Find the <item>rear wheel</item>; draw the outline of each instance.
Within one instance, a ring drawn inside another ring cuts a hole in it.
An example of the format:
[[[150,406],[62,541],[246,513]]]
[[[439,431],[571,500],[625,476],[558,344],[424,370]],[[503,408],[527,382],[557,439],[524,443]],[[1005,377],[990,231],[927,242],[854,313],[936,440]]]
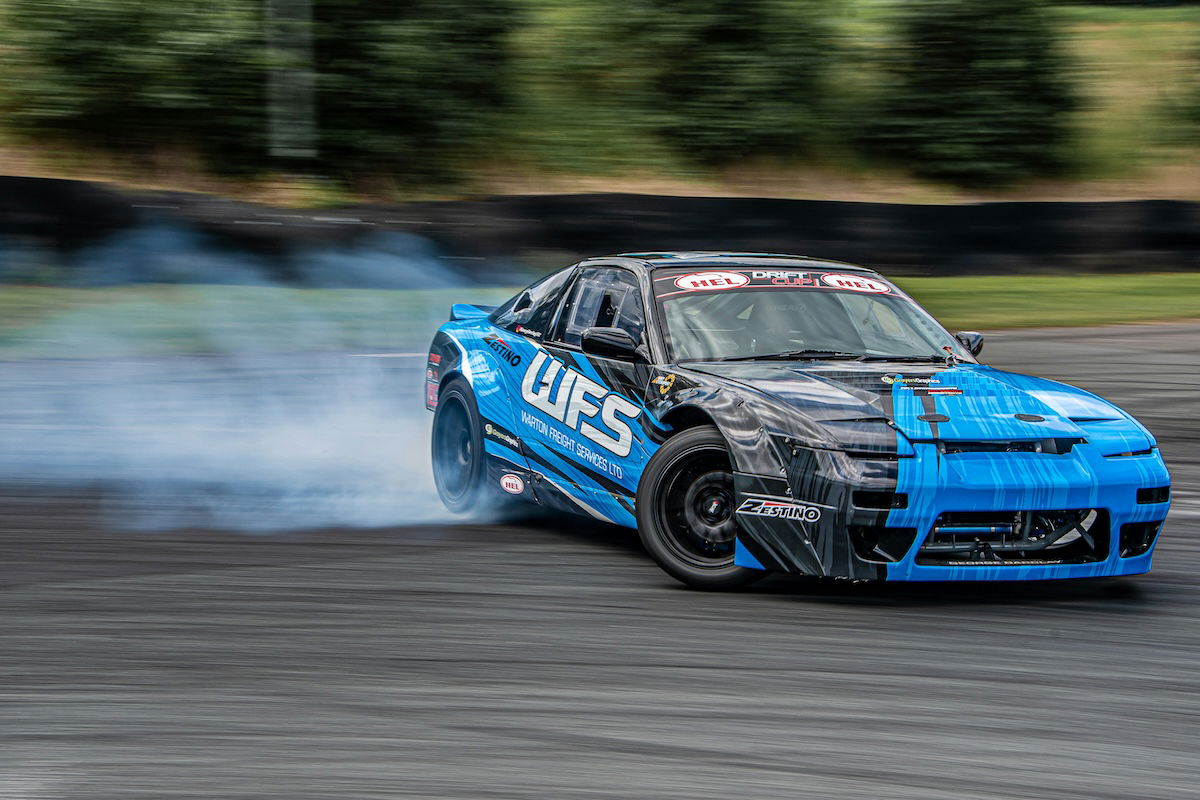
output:
[[[653,558],[666,572],[687,585],[705,590],[723,590],[741,587],[763,576],[763,571],[735,566],[734,561],[735,536],[738,532],[732,467],[724,439],[715,427],[703,426],[685,431],[668,440],[652,458],[643,475],[637,495],[637,519],[642,542]]]
[[[432,460],[434,481],[441,500],[449,510],[460,513],[475,509],[482,493],[484,468],[483,449],[477,408],[472,390],[465,380],[457,378],[450,381],[441,391],[434,419],[432,437]]]

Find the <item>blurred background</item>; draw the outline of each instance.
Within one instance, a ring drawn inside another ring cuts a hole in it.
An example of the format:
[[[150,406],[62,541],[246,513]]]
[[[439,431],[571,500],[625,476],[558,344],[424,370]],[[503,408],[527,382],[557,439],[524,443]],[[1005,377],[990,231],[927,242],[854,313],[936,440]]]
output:
[[[1197,199],[1200,11],[1195,3],[1162,1],[1044,3],[1031,0],[844,0],[749,0],[745,2],[494,0],[421,0],[400,4],[350,0],[217,0],[167,5],[151,0],[3,0],[0,161],[7,173],[118,180],[136,186],[188,188],[297,205],[587,189],[931,203],[984,199]]]
[[[63,797],[792,797],[1184,797],[1195,790],[1196,769],[1200,462],[1195,422],[1200,340],[1200,2],[967,0],[0,0],[0,687],[0,799]],[[1113,585],[850,588],[775,581],[730,598],[678,590],[621,530],[574,521],[449,518],[432,492],[421,389],[427,344],[453,302],[498,303],[535,277],[591,254],[660,249],[794,252],[861,263],[887,272],[950,328],[986,330],[985,362],[1081,384],[1123,405],[1156,432],[1175,477],[1173,510],[1152,577]]]

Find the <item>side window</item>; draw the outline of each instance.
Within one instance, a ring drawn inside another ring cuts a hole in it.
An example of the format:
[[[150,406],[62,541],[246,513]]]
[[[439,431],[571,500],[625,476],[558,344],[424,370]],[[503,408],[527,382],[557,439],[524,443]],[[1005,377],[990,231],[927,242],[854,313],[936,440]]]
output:
[[[502,305],[491,317],[492,322],[500,327],[537,338],[542,338],[550,322],[562,291],[573,271],[571,267],[552,274],[535,283]]]
[[[645,319],[639,286],[634,276],[625,270],[613,268],[591,268],[583,271],[562,311],[557,327],[555,339],[565,344],[578,347],[584,330],[590,327],[615,327],[624,330],[637,342],[641,341]]]

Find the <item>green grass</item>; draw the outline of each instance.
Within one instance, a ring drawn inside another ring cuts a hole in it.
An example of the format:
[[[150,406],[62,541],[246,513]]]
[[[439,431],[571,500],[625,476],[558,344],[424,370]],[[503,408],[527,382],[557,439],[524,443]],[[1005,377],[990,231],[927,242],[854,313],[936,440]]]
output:
[[[434,329],[447,318],[451,302],[500,303],[513,293],[499,289],[404,291],[332,289],[326,290],[262,287],[185,285],[122,287],[96,289],[14,286],[0,286],[0,357],[110,357],[220,352],[334,350],[407,350],[425,348]]]
[[[1139,274],[1050,276],[1043,275],[969,276],[950,278],[905,278],[896,281],[950,329],[995,329],[1050,326],[1079,326],[1115,323],[1200,318],[1200,273]]]
[[[148,286],[89,289],[3,285],[0,289],[0,358],[62,358],[125,357],[219,352],[374,351],[420,351],[426,347],[433,330],[446,319],[452,302],[499,303],[513,294],[512,289],[456,289],[421,291],[330,290],[221,286]],[[1193,318],[1200,318],[1200,272],[1171,274],[909,278],[897,281],[950,329],[994,329],[1046,326],[1070,326]]]
[[[1200,6],[1156,8],[1060,6],[1055,10],[1064,26],[1066,47],[1073,61],[1085,105],[1077,115],[1079,160],[1090,177],[1125,176],[1151,164],[1194,159],[1194,150],[1179,146],[1197,137],[1175,110],[1194,101],[1188,94],[1196,89],[1194,77],[1200,61]]]

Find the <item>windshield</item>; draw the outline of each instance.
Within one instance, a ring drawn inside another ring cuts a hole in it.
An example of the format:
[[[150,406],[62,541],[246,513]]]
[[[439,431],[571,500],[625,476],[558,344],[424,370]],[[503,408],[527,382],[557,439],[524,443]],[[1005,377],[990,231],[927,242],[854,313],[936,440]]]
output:
[[[655,290],[664,323],[666,344],[674,361],[777,358],[945,358],[948,352],[961,359],[973,361],[963,346],[912,300],[894,286],[873,276],[822,271],[733,268],[702,271],[672,270],[654,274]]]

